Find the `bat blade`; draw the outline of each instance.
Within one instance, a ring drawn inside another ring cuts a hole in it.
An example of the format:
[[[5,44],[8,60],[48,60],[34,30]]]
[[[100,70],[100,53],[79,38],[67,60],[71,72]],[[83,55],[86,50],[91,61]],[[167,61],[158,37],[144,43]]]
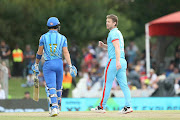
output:
[[[34,80],[33,93],[33,100],[35,101],[39,101],[39,80],[36,76]]]

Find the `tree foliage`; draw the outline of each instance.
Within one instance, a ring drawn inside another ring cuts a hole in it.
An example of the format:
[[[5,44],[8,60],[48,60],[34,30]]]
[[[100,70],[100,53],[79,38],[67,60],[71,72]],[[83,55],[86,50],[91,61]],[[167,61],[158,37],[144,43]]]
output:
[[[101,40],[107,37],[108,29],[107,31],[105,23],[107,14],[116,14],[119,19],[119,23],[118,27],[122,33],[124,37],[127,42],[131,40],[136,40],[136,38],[141,38],[144,34],[144,24],[158,17],[177,11],[179,7],[180,1],[178,0],[140,0],[77,0],[0,0],[0,23],[1,27],[0,34],[0,39],[6,40],[12,49],[14,48],[15,44],[19,44],[19,46],[23,49],[26,44],[30,44],[36,49],[41,35],[47,32],[46,22],[49,17],[54,16],[58,17],[61,23],[61,33],[67,37],[69,44],[73,41],[81,47],[85,45],[91,41],[96,41]]]

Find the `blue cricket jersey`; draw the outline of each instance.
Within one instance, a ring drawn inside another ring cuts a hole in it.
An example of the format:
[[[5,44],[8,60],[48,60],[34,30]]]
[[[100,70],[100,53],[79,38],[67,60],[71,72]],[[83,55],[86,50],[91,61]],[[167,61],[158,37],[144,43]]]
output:
[[[62,49],[63,47],[67,47],[67,40],[65,36],[61,34],[57,31],[53,30],[48,30],[50,31],[42,35],[41,39],[40,40],[39,46],[45,45],[44,46],[44,59],[47,60],[62,59]]]
[[[114,28],[109,32],[107,40],[108,49],[108,53],[109,59],[116,59],[115,48],[113,45],[113,42],[117,40],[119,40],[120,48],[120,58],[125,58],[124,47],[124,41],[123,37],[121,33],[118,29],[119,28]]]

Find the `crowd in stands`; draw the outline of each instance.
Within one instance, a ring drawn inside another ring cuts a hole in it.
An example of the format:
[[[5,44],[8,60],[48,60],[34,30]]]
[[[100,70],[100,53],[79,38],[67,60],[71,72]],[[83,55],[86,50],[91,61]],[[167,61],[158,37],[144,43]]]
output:
[[[156,92],[157,91],[161,91],[162,87],[166,89],[167,90],[171,88],[175,89],[174,90],[170,96],[174,96],[175,94],[180,93],[180,86],[179,88],[180,82],[180,70],[179,72],[180,66],[180,45],[178,45],[175,51],[175,56],[174,60],[170,61],[169,65],[167,69],[164,66],[164,69],[162,73],[157,73],[156,71],[155,58],[152,52],[156,53],[153,51],[155,50],[151,50],[151,62],[152,62],[149,76],[146,75],[146,71],[145,66],[146,65],[145,60],[145,51],[141,52],[140,52],[138,47],[134,42],[130,42],[130,44],[125,48],[126,58],[126,59],[128,63],[127,74],[128,84],[131,90],[142,89],[150,89],[156,91],[152,94],[155,96],[161,95]],[[87,89],[90,91],[94,84],[98,82],[100,83],[100,89],[98,90],[102,90],[104,80],[103,77],[103,72],[108,60],[108,55],[106,50],[102,49],[97,46],[97,43],[92,42],[86,47],[82,49],[83,57],[82,61],[81,62],[81,72],[78,74],[83,77],[83,74],[88,74],[87,83]],[[112,89],[119,90],[120,88],[117,83],[116,78],[113,83]],[[162,83],[167,84],[172,81],[172,84],[167,87],[166,85],[162,86],[161,82]],[[151,46],[151,49],[153,49],[154,46]]]
[[[138,47],[134,42],[130,42],[128,46],[125,49],[125,56],[128,63],[127,76],[129,86],[131,90],[142,89],[153,89],[157,91],[163,85],[161,84],[164,80],[164,84],[166,83],[173,82],[171,87],[175,88],[175,93],[180,90],[179,84],[180,86],[180,45],[177,46],[175,50],[175,56],[174,60],[170,62],[168,68],[164,70],[164,72],[160,74],[156,74],[156,68],[151,64],[150,76],[146,76],[145,61],[145,51],[141,52]],[[87,88],[89,91],[96,83],[100,82],[99,90],[102,90],[104,80],[103,76],[104,70],[108,60],[108,55],[107,50],[102,49],[98,47],[96,42],[90,42],[87,47],[84,47],[80,50],[76,44],[72,43],[69,49],[71,56],[72,64],[78,68],[78,75],[81,79],[85,73],[89,75],[86,82]],[[33,82],[34,76],[31,67],[35,61],[35,52],[32,50],[30,45],[26,45],[25,50],[22,50],[17,44],[11,52],[10,48],[3,39],[0,43],[0,64],[6,66],[9,72],[9,78],[12,76],[19,77],[17,76],[23,77],[27,79],[27,83],[20,85],[23,87],[29,87],[33,86]],[[73,83],[75,86],[75,80],[69,76],[68,69],[66,62],[64,60],[64,78],[68,78],[68,81],[64,80],[65,89],[67,93],[63,96],[66,97],[71,86]],[[39,77],[40,85],[45,86],[45,81],[43,75],[42,68],[45,61],[42,58],[39,65],[40,72]],[[115,78],[113,84],[112,89],[116,90],[120,90],[118,83]],[[153,56],[155,53],[151,47],[151,61],[155,61]],[[9,60],[12,56],[11,65]],[[71,84],[67,86],[66,82]],[[155,96],[158,93],[154,93]],[[169,88],[166,86],[167,90]]]

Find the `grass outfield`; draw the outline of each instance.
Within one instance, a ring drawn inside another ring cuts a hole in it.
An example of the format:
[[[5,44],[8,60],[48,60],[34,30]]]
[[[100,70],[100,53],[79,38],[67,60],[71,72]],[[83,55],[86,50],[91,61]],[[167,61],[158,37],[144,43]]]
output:
[[[29,91],[30,93],[31,99],[33,96],[33,87],[27,87],[25,88],[21,87],[21,83],[22,84],[26,83],[26,79],[24,79],[20,77],[16,78],[17,77],[12,77],[9,81],[9,97],[10,95],[9,99],[22,99],[24,97],[24,93],[25,91]],[[40,93],[39,96],[41,98],[46,98],[45,87],[40,86],[39,93]],[[70,89],[68,97],[72,97],[72,91],[74,88],[73,84],[71,89]],[[79,79],[79,78],[77,76],[76,81],[77,83]]]
[[[114,111],[112,112],[108,111],[108,112],[104,114],[102,113],[84,112],[62,112],[56,117],[49,117],[48,114],[49,116],[48,112],[36,113],[0,113],[0,120],[180,120],[180,111],[134,111],[133,113],[127,114],[119,114],[118,112]]]
[[[30,93],[31,99],[33,96],[33,87],[27,87],[25,88],[21,87],[21,83],[22,84],[26,83],[26,79],[20,78],[21,77],[17,78],[13,77],[9,80],[9,95],[11,99],[22,99],[24,97],[24,93],[25,91],[29,91]],[[42,98],[46,98],[45,88],[40,86],[39,93],[40,93],[39,97]]]

